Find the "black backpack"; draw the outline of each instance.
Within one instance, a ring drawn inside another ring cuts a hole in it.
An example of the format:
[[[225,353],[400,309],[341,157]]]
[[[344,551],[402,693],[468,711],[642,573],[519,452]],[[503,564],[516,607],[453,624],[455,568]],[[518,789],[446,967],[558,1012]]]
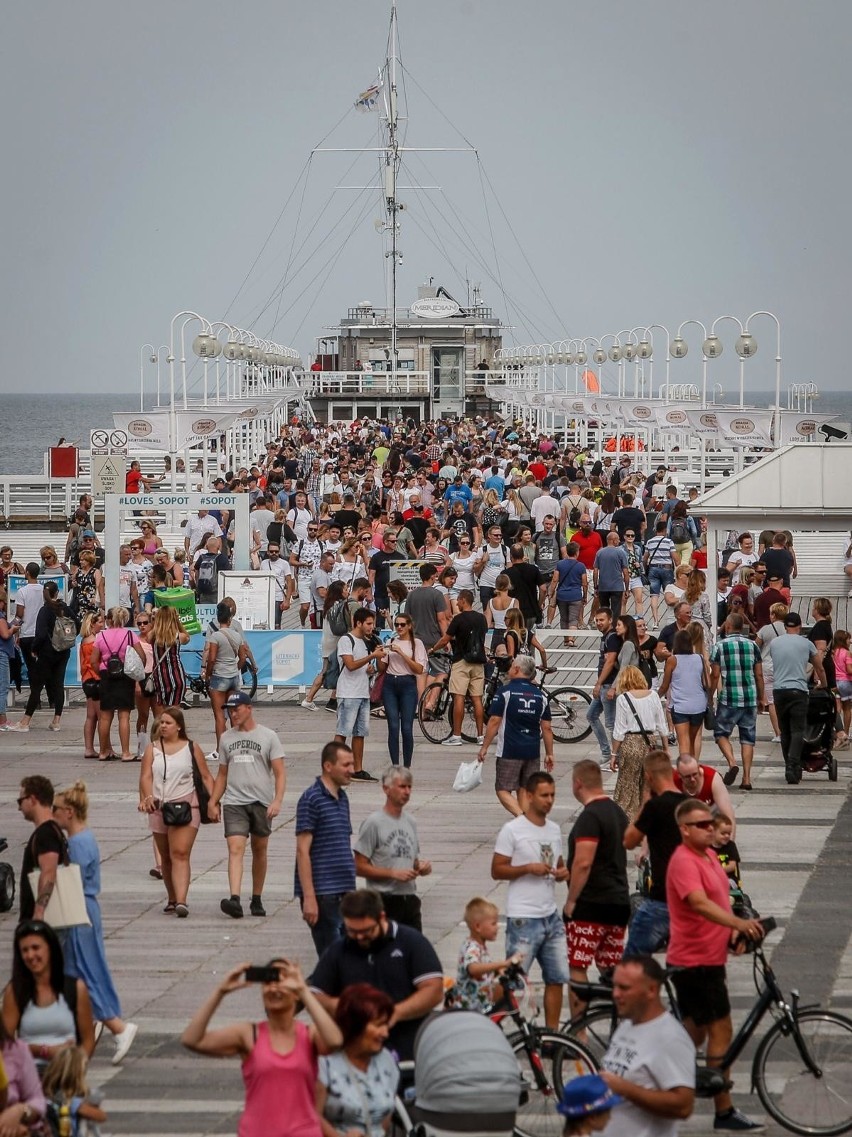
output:
[[[484,637],[478,627],[470,630],[468,636],[466,649],[463,656],[463,660],[470,664],[481,664],[485,662],[485,644]]]
[[[11,910],[14,904],[16,891],[15,875],[13,867],[9,864],[5,862],[0,862],[0,912],[6,912]]]

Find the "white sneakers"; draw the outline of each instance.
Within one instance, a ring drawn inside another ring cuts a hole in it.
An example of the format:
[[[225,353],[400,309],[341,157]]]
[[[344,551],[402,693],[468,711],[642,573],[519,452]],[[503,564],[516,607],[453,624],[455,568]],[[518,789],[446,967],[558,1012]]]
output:
[[[115,1042],[115,1052],[112,1059],[112,1065],[119,1065],[129,1050],[135,1038],[138,1031],[138,1025],[132,1022],[128,1022],[123,1031],[114,1036]]]
[[[312,711],[316,711],[318,709],[316,705],[313,701],[309,701],[306,699],[301,701],[300,705],[303,709],[307,709]]]
[[[441,745],[446,746],[459,746],[463,745],[463,739],[459,736],[452,735],[446,739],[442,741]]]

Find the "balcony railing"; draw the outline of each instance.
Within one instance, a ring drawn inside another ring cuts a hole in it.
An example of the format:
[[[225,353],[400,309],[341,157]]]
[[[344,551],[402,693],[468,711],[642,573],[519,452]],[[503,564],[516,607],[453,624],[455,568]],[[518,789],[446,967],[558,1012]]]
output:
[[[327,371],[306,373],[305,384],[309,398],[329,398],[341,396],[386,396],[390,398],[401,397],[429,397],[432,389],[430,372],[421,371],[400,371],[394,374],[382,371]],[[464,398],[486,395],[486,382],[493,379],[492,372],[475,370],[464,373]]]

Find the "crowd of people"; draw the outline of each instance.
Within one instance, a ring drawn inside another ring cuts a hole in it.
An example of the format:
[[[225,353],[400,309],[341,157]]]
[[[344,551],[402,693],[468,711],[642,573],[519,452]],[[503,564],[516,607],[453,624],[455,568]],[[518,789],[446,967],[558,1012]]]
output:
[[[354,423],[345,428],[289,429],[254,467],[215,478],[211,488],[249,493],[253,564],[275,576],[278,615],[297,605],[300,625],[322,629],[322,667],[300,707],[314,712],[322,689],[337,720],[315,778],[295,803],[294,891],[318,956],[309,978],[286,958],[233,967],[193,1018],[182,1041],[201,1055],[240,1056],[247,1093],[241,1137],[275,1133],[269,1117],[287,1118],[282,1134],[383,1133],[419,1025],[441,1005],[484,1012],[498,996],[500,974],[513,961],[542,970],[545,1024],[559,1026],[567,989],[572,1017],[584,1007],[569,981],[586,981],[593,966],[610,979],[622,1023],[614,1035],[598,1082],[569,1084],[562,1107],[570,1133],[580,1116],[605,1115],[608,1133],[671,1133],[694,1106],[694,1049],[705,1044],[711,1066],[732,1034],[725,970],[731,937],[761,938],[760,923],[734,914],[731,898],[742,886],[731,785],[750,791],[758,710],[768,707],[790,785],[801,781],[808,694],[815,685],[831,691],[840,717],[835,745],[845,746],[852,712],[852,664],[848,633],[832,630],[830,601],[817,598],[807,637],[790,599],[798,569],[790,533],[728,534],[714,599],[706,592],[706,526],[668,468],[640,474],[632,455],[601,458],[504,425]],[[201,826],[222,824],[227,851],[227,892],[218,905],[227,918],[263,918],[269,841],[286,795],[285,748],[241,688],[240,672],[250,652],[230,601],[218,601],[201,662],[214,713],[216,748],[208,754],[187,733],[180,648],[187,638],[173,608],[154,605],[154,590],[188,582],[200,600],[218,600],[218,573],[230,565],[235,529],[227,511],[200,511],[186,524],[184,549],[168,554],[149,519],[139,517],[140,536],[121,548],[121,603],[104,612],[102,557],[83,501],[65,553],[75,590],[67,606],[40,576],[51,557],[27,565],[13,614],[0,605],[0,693],[13,649],[22,653],[32,680],[26,713],[7,730],[28,731],[43,691],[61,728],[64,669],[77,638],[85,698],[84,757],[140,761],[138,810],[147,818],[167,916],[190,917],[191,852]],[[100,1104],[85,1086],[85,1062],[95,1046],[95,1020],[113,1034],[118,1063],[134,1041],[136,1025],[123,1019],[105,956],[97,897],[101,882],[83,782],[56,794],[48,779],[33,774],[22,781],[18,807],[34,829],[25,854],[13,977],[3,996],[1,1054],[10,1082],[5,1108],[15,1123],[28,1127],[60,1099],[82,1117],[102,1118]],[[480,764],[494,752],[496,799],[511,816],[495,836],[490,878],[505,882],[505,946],[498,960],[489,956],[500,913],[491,902],[473,895],[462,914],[468,931],[449,995],[416,886],[432,870],[407,807],[414,787],[414,716],[429,677],[447,670],[455,708],[448,746],[459,746],[466,696],[475,710]],[[549,817],[557,795],[548,702],[534,682],[536,652],[547,667],[547,650],[535,632],[557,619],[562,646],[572,648],[588,619],[601,637],[589,715],[599,757],[573,763],[570,788],[581,811],[567,835]],[[60,863],[80,864],[91,924],[58,939],[44,919]],[[348,786],[378,779],[365,768],[365,743],[377,710],[386,720],[389,765],[380,776],[382,798],[352,838]],[[265,1020],[211,1028],[212,1017],[228,994],[259,983]],[[628,852],[646,855],[651,885],[631,920]],[[723,1091],[716,1096],[714,1128],[737,1132],[756,1128]],[[683,1027],[664,1011],[658,951],[672,964]],[[500,662],[505,680],[488,706],[483,704],[488,657]],[[709,730],[724,760],[723,774],[699,759]],[[406,588],[392,566],[414,560],[419,583]],[[19,569],[9,548],[0,553],[0,573]],[[603,788],[607,772],[618,772],[612,797]],[[111,728],[117,715],[120,754],[112,750]],[[249,847],[251,889],[242,884]]]

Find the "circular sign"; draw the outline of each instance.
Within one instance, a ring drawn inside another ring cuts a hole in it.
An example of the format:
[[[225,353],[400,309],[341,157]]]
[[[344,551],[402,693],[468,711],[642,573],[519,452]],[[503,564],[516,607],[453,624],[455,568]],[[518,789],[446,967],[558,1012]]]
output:
[[[699,421],[701,425],[710,428],[718,428],[718,423],[717,416],[712,413],[706,413],[699,416]]]
[[[108,446],[109,442],[109,433],[105,430],[92,430],[91,433],[90,440],[92,448],[100,448]]]
[[[134,419],[129,422],[127,428],[128,432],[132,435],[139,438],[144,438],[148,436],[152,433],[153,429],[149,420],[143,419]]]
[[[641,420],[649,420],[652,416],[651,409],[644,405],[636,405],[630,409],[630,413],[633,418]]]
[[[111,431],[109,441],[111,446],[120,448],[126,446],[128,441],[127,433],[124,430],[116,429]]]
[[[817,429],[817,421],[810,419],[807,419],[797,422],[794,429],[794,433],[805,436],[815,434]]]
[[[197,420],[191,424],[191,428],[194,433],[201,435],[207,435],[215,431],[217,424],[215,419],[206,418]]]
[[[671,410],[665,414],[665,421],[671,425],[678,426],[684,425],[688,423],[688,416],[685,412],[678,410]]]
[[[461,309],[455,301],[445,298],[434,297],[421,299],[411,304],[409,310],[413,317],[437,320],[455,317],[460,315]]]
[[[259,414],[257,406],[252,408],[247,408],[239,414],[239,420],[250,420],[256,417]]]
[[[756,429],[755,424],[752,420],[744,417],[742,418],[736,418],[731,420],[730,427],[731,432],[738,435],[744,435],[752,433]]]

